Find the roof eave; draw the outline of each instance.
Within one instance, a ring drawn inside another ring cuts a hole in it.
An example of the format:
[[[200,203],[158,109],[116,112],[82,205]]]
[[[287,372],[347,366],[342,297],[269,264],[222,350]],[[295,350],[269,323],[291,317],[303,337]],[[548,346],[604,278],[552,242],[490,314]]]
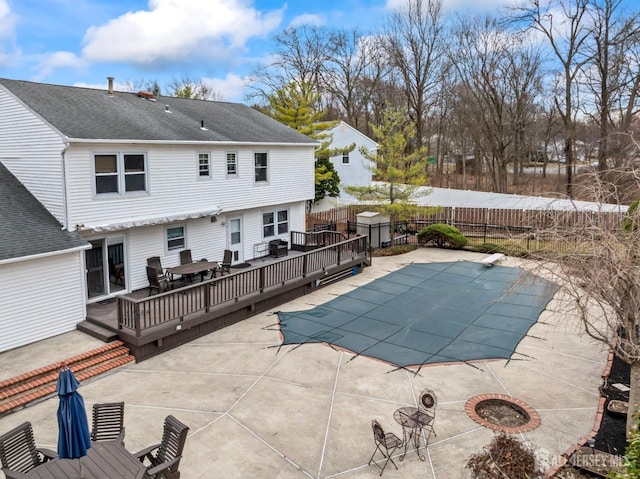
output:
[[[198,140],[150,140],[128,139],[102,139],[72,138],[68,138],[69,143],[96,143],[119,144],[127,143],[128,144],[148,144],[171,145],[206,145],[213,144],[247,146],[295,146],[314,147],[320,144],[316,142],[306,142],[302,143],[294,142],[251,142],[231,141],[209,140],[204,141]]]

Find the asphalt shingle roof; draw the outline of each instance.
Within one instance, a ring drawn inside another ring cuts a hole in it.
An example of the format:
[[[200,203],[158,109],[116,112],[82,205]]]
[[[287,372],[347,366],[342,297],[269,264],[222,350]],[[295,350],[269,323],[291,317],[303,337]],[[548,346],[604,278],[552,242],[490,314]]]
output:
[[[0,261],[10,259],[67,250],[89,245],[78,233],[62,230],[61,224],[48,211],[4,165],[0,162],[0,220],[3,226],[0,236]]]
[[[38,83],[0,78],[0,83],[69,139],[137,140],[155,142],[217,142],[314,144],[314,140],[245,105],[225,102],[197,100],[159,96],[153,102],[134,93],[117,91],[111,94],[104,90]],[[200,129],[203,123],[206,130]]]

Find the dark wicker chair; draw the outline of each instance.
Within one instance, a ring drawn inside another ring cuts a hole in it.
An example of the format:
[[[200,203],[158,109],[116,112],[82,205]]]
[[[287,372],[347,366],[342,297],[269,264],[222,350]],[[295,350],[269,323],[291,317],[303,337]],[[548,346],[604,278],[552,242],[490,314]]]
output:
[[[149,295],[151,295],[154,289],[160,293],[165,291],[170,288],[169,280],[163,277],[158,276],[156,268],[152,266],[146,266],[147,277],[149,282]]]
[[[276,257],[288,256],[288,242],[280,239],[277,239],[269,241],[269,254]]]
[[[432,418],[428,424],[424,425],[422,429],[425,435],[425,440],[427,444],[431,433],[437,436],[437,435],[433,426],[435,419],[437,403],[437,398],[434,392],[429,389],[423,389],[420,394],[418,408]],[[427,431],[430,434],[427,436]]]
[[[147,459],[149,463],[148,468],[144,477],[158,479],[180,479],[179,465],[186,440],[189,428],[173,416],[169,415],[165,419],[163,430],[163,434],[161,443],[150,446],[139,452],[133,455],[143,462]]]
[[[110,441],[116,441],[124,446],[125,429],[124,424],[124,402],[117,402],[113,403],[94,403],[92,410],[92,421],[91,442]]]
[[[391,462],[397,470],[398,468],[392,458],[392,456],[396,449],[403,445],[403,441],[398,436],[390,432],[386,434],[376,419],[372,419],[372,426],[375,444],[376,444],[376,448],[373,453],[369,462],[369,466],[373,462],[381,469],[380,476],[381,476],[388,463]],[[377,452],[380,452],[384,458],[384,463],[381,467],[376,460],[375,463],[373,460]]]
[[[7,479],[15,479],[24,477],[32,469],[51,459],[57,458],[57,454],[53,451],[36,447],[31,422],[25,422],[8,432],[0,436],[0,462],[2,465],[2,471],[5,475]]]

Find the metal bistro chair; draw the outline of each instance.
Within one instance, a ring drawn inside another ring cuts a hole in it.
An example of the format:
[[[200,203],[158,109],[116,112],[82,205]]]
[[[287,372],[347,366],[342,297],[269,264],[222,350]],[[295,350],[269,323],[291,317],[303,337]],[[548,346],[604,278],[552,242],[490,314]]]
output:
[[[92,410],[92,421],[91,442],[110,441],[115,441],[124,446],[125,429],[124,424],[124,402],[117,402],[113,403],[94,403]]]
[[[143,463],[147,458],[150,464],[145,474],[145,479],[180,479],[180,473],[178,469],[188,432],[189,428],[173,416],[169,415],[165,419],[163,430],[163,434],[161,443],[150,446],[139,452],[133,455]]]
[[[382,454],[382,456],[386,459],[383,466],[380,466],[377,461],[373,462],[381,469],[380,476],[381,476],[388,463],[391,462],[397,470],[398,468],[392,458],[392,456],[396,449],[403,445],[403,441],[398,436],[390,432],[386,434],[376,419],[372,419],[372,427],[376,448],[374,451],[368,464],[370,465],[378,451]]]
[[[428,424],[423,425],[422,429],[425,435],[425,440],[427,444],[431,433],[437,436],[434,427],[437,403],[437,398],[434,392],[428,388],[421,391],[418,406],[419,410],[431,417],[431,419]],[[430,431],[427,437],[426,431]]]
[[[161,293],[169,289],[170,289],[169,280],[165,277],[161,278],[157,273],[157,270],[152,266],[146,266],[147,277],[149,282],[149,296],[151,295],[154,289]]]
[[[51,459],[57,459],[57,454],[53,451],[36,447],[33,433],[32,424],[29,422],[25,422],[8,432],[0,436],[0,461],[2,465],[2,471],[5,475],[7,479],[14,479],[21,478],[32,469]]]

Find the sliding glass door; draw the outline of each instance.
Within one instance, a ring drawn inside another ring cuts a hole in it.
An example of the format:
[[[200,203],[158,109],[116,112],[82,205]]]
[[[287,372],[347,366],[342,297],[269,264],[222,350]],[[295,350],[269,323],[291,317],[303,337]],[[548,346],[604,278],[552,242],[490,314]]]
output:
[[[107,238],[90,240],[92,248],[85,252],[85,257],[87,288],[87,295],[88,299],[92,299],[101,297],[105,297],[120,291],[126,290],[126,266],[124,250],[124,237],[111,237]]]

